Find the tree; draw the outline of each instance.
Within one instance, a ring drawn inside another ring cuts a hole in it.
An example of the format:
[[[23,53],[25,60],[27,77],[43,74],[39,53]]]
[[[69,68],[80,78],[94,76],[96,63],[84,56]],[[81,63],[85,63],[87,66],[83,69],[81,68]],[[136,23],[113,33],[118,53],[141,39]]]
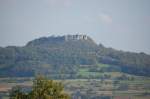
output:
[[[15,88],[14,86],[10,92],[10,99],[28,99],[26,94],[22,92],[21,87],[17,86],[15,86]]]
[[[33,86],[31,91],[27,93],[26,93],[22,91],[21,92],[21,88],[12,88],[12,89],[10,93],[10,99],[70,99],[70,96],[66,93],[64,92],[64,88],[62,84],[60,82],[52,81],[54,80],[49,80],[45,78],[41,77],[37,77],[33,82]]]

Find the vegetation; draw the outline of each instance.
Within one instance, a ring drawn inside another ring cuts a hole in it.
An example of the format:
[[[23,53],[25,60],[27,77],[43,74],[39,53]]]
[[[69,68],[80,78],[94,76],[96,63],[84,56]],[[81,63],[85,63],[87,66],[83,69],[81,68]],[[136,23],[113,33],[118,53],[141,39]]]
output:
[[[105,73],[101,73],[101,77],[99,78],[94,79],[90,76],[86,79],[64,79],[63,81],[58,79],[58,80],[53,81],[53,83],[57,82],[57,83],[61,82],[64,86],[64,88],[65,92],[69,94],[71,98],[72,99],[150,99],[150,77],[137,76],[124,73],[120,72],[103,72]],[[9,93],[8,95],[9,89],[16,90],[16,92],[19,92],[24,95],[28,95],[32,92],[34,85],[32,81],[36,81],[32,79],[34,78],[27,78],[19,77],[15,78],[0,78],[0,99],[9,99]],[[86,71],[81,71],[84,72],[88,72]],[[19,86],[19,88],[17,87],[14,86]],[[46,79],[49,81],[52,81],[50,80]],[[19,91],[17,90],[15,89],[19,89]],[[61,92],[64,93],[64,91]]]
[[[82,71],[81,69],[84,67],[88,68],[88,72],[99,72],[96,75],[102,72],[122,72],[130,74],[146,76],[150,76],[150,55],[148,55],[144,53],[135,53],[119,51],[115,50],[111,48],[107,48],[102,45],[97,45],[89,36],[87,40],[74,40],[68,41],[64,40],[61,36],[59,37],[45,37],[37,39],[31,41],[26,45],[22,47],[10,46],[4,48],[0,47],[0,76],[3,77],[32,77],[38,74],[49,75],[53,75],[55,76],[51,77],[56,79],[61,78],[61,76],[62,72],[70,76],[66,76],[66,78],[77,78],[80,71],[80,75]]]
[[[0,99],[9,99],[8,95],[13,99],[58,99],[66,99],[70,98],[74,99],[150,99],[150,77],[150,55],[143,53],[135,53],[119,51],[111,48],[107,48],[102,45],[98,45],[89,37],[85,40],[65,40],[61,37],[47,37],[41,38],[31,41],[26,45],[22,47],[9,46],[4,48],[0,47]],[[42,78],[37,78],[32,82],[34,76],[40,74],[46,75],[47,79],[46,79]],[[64,79],[63,83],[64,89],[61,83],[59,83],[60,79]],[[64,91],[64,90],[71,95],[70,97]],[[9,95],[7,92],[12,88]],[[49,80],[50,79],[56,79],[54,80]],[[20,87],[14,87],[19,86]]]
[[[27,92],[24,92],[23,89],[22,89],[18,87],[13,87],[10,93],[10,99],[70,99],[70,96],[66,93],[64,92],[63,87],[61,83],[55,82],[53,80],[49,80],[41,77],[36,78],[33,82],[33,88],[32,86],[31,91]]]
[[[150,97],[150,78],[148,77],[137,76],[125,74],[123,73],[112,73],[111,76],[111,78],[103,79],[68,79],[61,81],[63,80],[56,80],[52,82],[58,82],[62,81],[61,83],[64,85],[64,89],[67,94],[68,92],[71,98],[72,99],[149,99]],[[26,95],[30,95],[29,94],[33,89],[33,83],[31,83],[31,79],[27,79],[29,80],[28,82],[26,78],[22,79],[22,78],[15,78],[11,79],[7,78],[0,79],[2,85],[4,85],[3,83],[7,84],[8,86],[10,85],[14,88],[12,89],[16,89],[18,88],[17,87],[13,87],[14,86],[18,85],[19,86],[19,92],[20,92]],[[7,93],[5,94],[0,87],[0,99],[9,99]],[[11,82],[10,80],[15,80],[16,79],[19,81],[19,82],[15,82],[15,85],[14,82],[13,81]],[[8,84],[7,80],[9,80],[9,82]],[[20,83],[21,79],[22,81],[22,83]],[[130,79],[133,78],[135,79]],[[52,80],[47,80],[50,81]],[[63,90],[62,92],[64,92]],[[116,79],[117,78],[119,79]]]

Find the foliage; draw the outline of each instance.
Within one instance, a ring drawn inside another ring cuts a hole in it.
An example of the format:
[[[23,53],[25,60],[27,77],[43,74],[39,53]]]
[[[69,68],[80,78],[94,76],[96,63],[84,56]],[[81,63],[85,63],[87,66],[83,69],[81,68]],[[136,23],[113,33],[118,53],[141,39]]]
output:
[[[4,48],[0,48],[0,76],[12,76],[17,77],[15,76],[24,77],[30,77],[39,74],[47,75],[51,74],[61,74],[62,69],[65,74],[69,74],[75,76],[80,68],[79,69],[80,65],[90,66],[88,67],[90,71],[102,72],[111,71],[116,71],[123,72],[131,74],[147,76],[150,76],[150,55],[148,55],[144,53],[135,53],[119,51],[111,48],[107,48],[102,45],[97,45],[89,36],[87,40],[80,40],[66,41],[61,37],[43,37],[29,42],[28,44],[22,47],[9,46]],[[57,77],[54,78],[59,78],[59,75],[58,76],[56,75]],[[108,64],[102,66],[102,64]],[[98,71],[97,68],[101,68]],[[109,67],[107,66],[109,64]]]
[[[17,87],[12,88],[11,92],[10,93],[10,99],[70,99],[70,96],[66,93],[64,92],[63,85],[61,83],[53,81],[54,80],[49,80],[45,78],[41,77],[37,77],[33,82],[33,86],[31,91],[29,92],[23,92],[21,88]]]

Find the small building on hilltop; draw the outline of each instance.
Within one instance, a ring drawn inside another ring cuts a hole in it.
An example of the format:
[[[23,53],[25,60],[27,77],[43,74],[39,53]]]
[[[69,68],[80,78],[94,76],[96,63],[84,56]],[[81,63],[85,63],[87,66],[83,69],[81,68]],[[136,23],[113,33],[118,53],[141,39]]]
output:
[[[65,35],[64,37],[66,41],[71,40],[87,40],[89,38],[85,35]]]

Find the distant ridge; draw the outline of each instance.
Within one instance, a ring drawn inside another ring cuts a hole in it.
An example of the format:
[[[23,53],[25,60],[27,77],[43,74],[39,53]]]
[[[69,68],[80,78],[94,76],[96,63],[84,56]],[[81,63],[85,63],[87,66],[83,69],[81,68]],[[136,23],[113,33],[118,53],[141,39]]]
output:
[[[26,44],[28,46],[33,45],[44,44],[57,43],[55,42],[59,43],[57,42],[61,43],[59,42],[73,41],[82,41],[80,40],[85,41],[90,41],[94,42],[89,36],[81,34],[77,34],[73,35],[69,35],[55,36],[54,35],[52,36],[46,37],[42,37],[31,41]]]
[[[81,67],[79,66],[88,66],[86,67],[93,70],[97,70],[97,65],[100,64],[105,64],[110,65],[110,67],[103,70],[108,71],[115,71],[127,73],[137,75],[146,76],[150,76],[150,55],[148,55],[144,53],[136,53],[120,51],[111,48],[107,48],[101,44],[96,44],[93,39],[86,35],[78,34],[74,35],[69,35],[57,36],[43,37],[33,40],[29,42],[24,46],[22,47],[18,47],[12,46],[4,48],[0,48],[0,76],[22,76],[24,77],[29,76],[33,76],[40,73],[40,74],[49,75],[57,74],[54,78],[63,72],[70,75],[70,77],[78,77],[78,72]]]

